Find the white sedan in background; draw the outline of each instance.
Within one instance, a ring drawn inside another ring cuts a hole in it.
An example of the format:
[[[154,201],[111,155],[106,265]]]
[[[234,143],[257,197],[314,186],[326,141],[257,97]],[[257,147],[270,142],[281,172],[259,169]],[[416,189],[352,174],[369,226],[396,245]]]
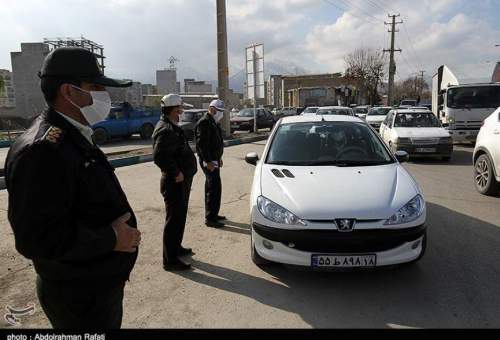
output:
[[[316,115],[340,115],[355,116],[352,108],[339,106],[328,106],[324,107],[320,107],[316,112]]]
[[[415,180],[399,162],[407,160],[409,154],[402,152],[393,155],[378,135],[365,122],[355,117],[335,115],[290,117],[282,119],[270,137],[260,160],[256,153],[247,154],[246,160],[249,164],[256,165],[250,201],[251,225],[251,248],[252,260],[258,265],[278,263],[318,268],[349,268],[385,266],[418,261],[424,254],[426,246],[426,209],[423,194]]]
[[[385,120],[381,125],[380,130],[380,134],[389,147],[393,152],[400,151],[405,151],[411,156],[437,156],[446,161],[450,161],[453,150],[453,145],[452,138],[447,130],[443,128],[440,122],[432,112],[425,109],[397,109],[389,112]]]
[[[386,118],[388,113],[394,108],[390,107],[374,107],[369,110],[367,115],[365,119],[367,123],[371,126],[378,132],[382,123]]]

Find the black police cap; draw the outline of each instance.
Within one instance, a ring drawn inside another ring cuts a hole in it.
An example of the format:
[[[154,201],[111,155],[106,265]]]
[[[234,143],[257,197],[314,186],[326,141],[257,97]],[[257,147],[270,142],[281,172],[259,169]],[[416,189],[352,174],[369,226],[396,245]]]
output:
[[[61,47],[53,50],[47,55],[43,63],[41,71],[39,73],[40,78],[54,77],[55,78],[71,78],[95,84],[111,87],[128,87],[132,85],[132,81],[126,81],[109,78],[104,76],[99,65],[96,57],[92,52],[82,48],[72,47]]]

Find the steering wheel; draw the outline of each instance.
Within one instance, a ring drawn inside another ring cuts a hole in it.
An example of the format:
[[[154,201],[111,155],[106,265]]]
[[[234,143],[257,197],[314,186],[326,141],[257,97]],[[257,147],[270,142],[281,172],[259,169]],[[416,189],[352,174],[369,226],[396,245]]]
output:
[[[355,146],[350,146],[340,151],[337,156],[337,159],[341,159],[341,155],[343,155],[346,153],[354,151],[356,152],[356,151],[364,156],[368,156],[368,154],[366,150],[361,147]]]

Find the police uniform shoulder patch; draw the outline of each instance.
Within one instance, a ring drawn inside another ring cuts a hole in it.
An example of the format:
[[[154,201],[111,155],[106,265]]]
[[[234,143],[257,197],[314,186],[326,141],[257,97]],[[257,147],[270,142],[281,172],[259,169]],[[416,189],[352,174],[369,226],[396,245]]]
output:
[[[46,132],[41,139],[43,141],[47,141],[53,144],[54,144],[58,143],[61,139],[63,134],[63,132],[60,128],[53,126],[51,126]]]

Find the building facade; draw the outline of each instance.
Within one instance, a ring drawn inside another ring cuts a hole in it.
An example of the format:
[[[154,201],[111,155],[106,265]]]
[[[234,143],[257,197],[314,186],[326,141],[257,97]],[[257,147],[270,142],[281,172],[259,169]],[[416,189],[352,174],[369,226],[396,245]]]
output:
[[[213,93],[213,88],[212,84],[208,84],[204,81],[197,81],[194,79],[184,79],[184,93],[188,94],[191,93],[206,93],[208,94]]]
[[[133,82],[131,87],[123,88],[116,88],[110,87],[106,89],[110,95],[112,102],[117,103],[127,102],[131,104],[131,105],[135,107],[139,107],[143,106],[143,85],[139,82]]]
[[[163,95],[174,93],[179,93],[180,83],[177,82],[177,74],[176,70],[157,70],[156,73],[156,79],[158,94]]]
[[[41,69],[44,60],[50,51],[49,45],[42,43],[21,43],[21,52],[11,52],[12,74],[14,86],[14,90],[16,95],[16,115],[25,118],[29,118],[39,114],[46,108],[46,103],[40,88],[40,80],[37,74]]]
[[[12,74],[9,70],[0,69],[0,108],[12,109],[16,107],[15,92]]]

